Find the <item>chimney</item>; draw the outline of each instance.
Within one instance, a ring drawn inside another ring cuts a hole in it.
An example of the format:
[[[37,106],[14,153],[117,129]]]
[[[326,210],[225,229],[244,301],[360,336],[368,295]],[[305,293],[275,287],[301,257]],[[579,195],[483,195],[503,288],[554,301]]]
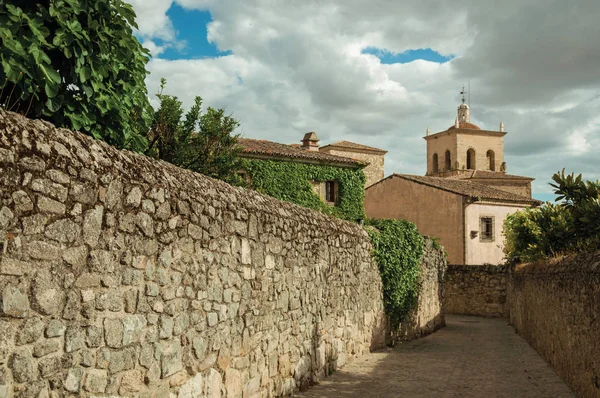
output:
[[[319,139],[317,138],[317,134],[314,132],[308,132],[310,133],[306,133],[301,141],[302,143],[301,149],[311,151],[318,151],[319,146],[318,143]]]

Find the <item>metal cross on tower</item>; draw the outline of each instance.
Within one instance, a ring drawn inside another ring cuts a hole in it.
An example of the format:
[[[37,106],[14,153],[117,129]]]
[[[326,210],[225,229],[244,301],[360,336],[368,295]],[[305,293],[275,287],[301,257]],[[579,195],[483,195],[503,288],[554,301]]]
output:
[[[463,84],[462,91],[460,93],[462,96],[462,102],[464,105],[465,101],[465,95],[467,92],[465,89],[464,85]]]

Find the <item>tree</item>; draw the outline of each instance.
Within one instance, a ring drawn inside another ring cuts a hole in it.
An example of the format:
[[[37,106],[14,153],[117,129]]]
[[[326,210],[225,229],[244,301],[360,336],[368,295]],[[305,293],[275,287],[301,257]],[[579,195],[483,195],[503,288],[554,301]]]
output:
[[[142,151],[146,145],[143,133],[147,130],[152,113],[147,96],[144,79],[147,73],[145,66],[148,60],[148,51],[144,49],[133,35],[132,27],[137,28],[133,8],[121,0],[2,0],[0,4],[0,104],[5,108],[33,117],[40,117],[60,126],[82,131],[118,147]]]
[[[550,184],[555,190],[557,195],[556,204],[546,203],[539,208],[518,211],[508,216],[504,223],[504,233],[506,237],[505,253],[508,260],[516,262],[525,261],[531,261],[567,253],[594,251],[600,247],[600,181],[584,181],[581,174],[575,177],[574,173],[566,175],[564,169],[551,177],[554,182]]]
[[[226,116],[223,109],[215,109],[208,107],[205,113],[201,114],[202,97],[195,97],[194,104],[182,120],[183,114],[182,102],[175,96],[162,94],[167,81],[162,78],[160,90],[157,96],[160,100],[160,104],[154,115],[152,126],[147,137],[149,144],[145,154],[203,174],[235,184],[241,184],[242,180],[238,174],[241,162],[238,155],[241,149],[237,144],[238,135],[231,134],[240,124],[230,116]]]

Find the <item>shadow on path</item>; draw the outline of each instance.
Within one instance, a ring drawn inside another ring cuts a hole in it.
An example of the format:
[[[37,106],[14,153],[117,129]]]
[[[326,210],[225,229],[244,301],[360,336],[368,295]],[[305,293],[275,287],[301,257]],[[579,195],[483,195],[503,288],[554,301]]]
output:
[[[393,349],[372,353],[355,360],[319,384],[298,395],[304,397],[490,397],[575,397],[571,391],[554,372],[552,368],[507,324],[506,320],[463,316],[446,316],[447,327],[429,336],[397,346]]]

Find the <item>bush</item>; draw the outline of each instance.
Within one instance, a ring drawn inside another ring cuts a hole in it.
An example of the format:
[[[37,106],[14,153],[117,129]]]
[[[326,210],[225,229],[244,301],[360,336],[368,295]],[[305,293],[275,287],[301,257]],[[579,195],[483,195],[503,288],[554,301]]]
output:
[[[44,0],[36,1],[11,0],[0,2],[0,106],[30,117],[46,119],[57,126],[81,131],[121,148],[125,147],[141,152],[145,146],[143,134],[149,126],[151,114],[145,83],[146,69],[149,54],[134,37],[132,28],[136,27],[135,14],[131,6],[121,0],[72,0],[64,1]]]
[[[552,177],[558,204],[547,203],[537,209],[526,209],[515,213],[507,217],[504,224],[504,233],[506,237],[505,252],[507,260],[514,262],[529,262],[571,252],[588,251],[596,250],[600,242],[600,182],[584,181],[581,176],[565,175],[564,170]]]
[[[378,264],[383,285],[384,303],[385,309],[390,321],[390,327],[392,331],[396,330],[416,306],[420,287],[419,280],[421,270],[420,266],[424,250],[424,240],[414,224],[404,220],[382,219],[369,219],[365,223],[373,245],[373,257]]]

